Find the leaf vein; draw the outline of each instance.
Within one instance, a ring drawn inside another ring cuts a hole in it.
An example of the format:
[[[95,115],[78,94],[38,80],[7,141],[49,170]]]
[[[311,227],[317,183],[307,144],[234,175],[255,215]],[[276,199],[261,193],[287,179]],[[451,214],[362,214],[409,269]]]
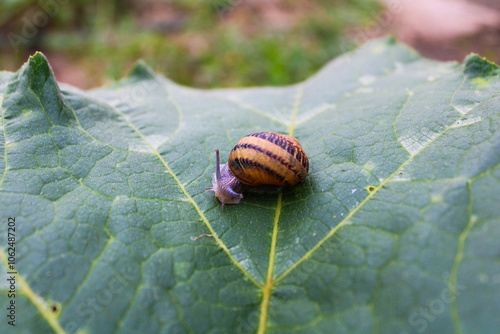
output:
[[[34,292],[31,288],[29,284],[22,276],[18,271],[17,275],[17,281],[21,289],[23,295],[24,294],[39,311],[41,315],[47,322],[54,332],[58,334],[65,334],[65,331],[59,322],[55,314],[51,312],[45,300]],[[0,249],[0,259],[4,264],[7,269],[8,265],[7,257],[3,249]]]
[[[353,210],[336,226],[322,239],[312,248],[297,261],[281,274],[274,282],[278,282],[300,265],[301,263],[307,259],[343,226],[351,219],[353,215],[359,211],[379,190],[391,181],[394,176],[395,176],[407,165],[421,152],[445,133],[454,127],[455,122],[465,116],[465,114],[450,122],[449,126],[444,129],[412,155],[397,169],[377,186],[373,192],[367,195],[363,201]],[[484,100],[469,111],[470,112],[494,97],[494,95]]]
[[[261,334],[265,333],[267,325],[267,317],[272,290],[274,283],[273,279],[278,233],[278,228],[282,206],[282,192],[280,192],[278,196],[274,221],[273,226],[273,231],[271,241],[271,247],[269,257],[269,261],[265,284],[262,288],[263,290],[263,294],[261,306],[261,312],[259,318],[259,322],[258,333]],[[289,127],[289,135],[293,136],[295,126],[295,122],[299,107],[303,96],[304,90],[303,86],[298,86],[293,108],[292,113],[292,120]]]
[[[187,199],[194,207],[196,211],[213,236],[214,239],[228,256],[233,263],[241,270],[243,274],[249,278],[257,287],[261,286],[245,268],[236,260],[227,247],[217,235],[215,231],[203,212],[199,207],[192,197],[187,191],[185,187],[169,165],[158,152],[156,148],[149,142],[139,130],[125,115],[115,108],[113,108],[117,114],[121,116],[125,121],[142,139],[150,148],[164,166],[175,181]]]

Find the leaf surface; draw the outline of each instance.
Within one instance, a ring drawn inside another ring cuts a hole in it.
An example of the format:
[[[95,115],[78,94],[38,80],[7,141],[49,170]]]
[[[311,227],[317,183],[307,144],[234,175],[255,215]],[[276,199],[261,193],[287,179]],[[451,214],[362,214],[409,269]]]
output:
[[[200,90],[180,86],[152,72],[145,64],[138,64],[127,78],[113,85],[86,92],[57,82],[43,54],[36,54],[16,73],[0,72],[0,94],[2,117],[0,141],[0,216],[16,218],[17,321],[15,329],[21,332],[163,333],[283,333],[287,332],[364,333],[466,333],[495,332],[500,328],[500,150],[500,68],[473,54],[460,65],[426,60],[391,39],[383,39],[334,60],[309,80],[292,86],[238,89]],[[311,172],[304,182],[279,194],[247,195],[239,205],[221,207],[212,192],[206,192],[215,169],[215,148],[220,148],[223,161],[240,137],[256,131],[274,131],[298,137],[310,159]],[[2,271],[8,272],[7,222],[3,219],[0,233]],[[0,305],[4,311],[9,304],[8,284],[2,279]],[[3,318],[0,329],[11,329]]]

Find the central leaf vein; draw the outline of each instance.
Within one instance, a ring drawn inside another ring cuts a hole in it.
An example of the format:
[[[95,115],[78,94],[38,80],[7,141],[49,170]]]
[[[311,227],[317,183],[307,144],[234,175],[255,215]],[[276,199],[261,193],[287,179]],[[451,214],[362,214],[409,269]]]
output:
[[[278,196],[272,234],[268,268],[265,285],[262,287],[263,291],[259,321],[258,333],[260,334],[265,333],[267,324],[267,318],[272,289],[274,284],[273,277],[276,254],[278,232],[278,228],[282,206],[282,192],[280,192]],[[297,94],[294,102],[292,114],[292,120],[290,124],[288,132],[290,136],[293,136],[296,118],[304,90],[302,85],[297,88]]]

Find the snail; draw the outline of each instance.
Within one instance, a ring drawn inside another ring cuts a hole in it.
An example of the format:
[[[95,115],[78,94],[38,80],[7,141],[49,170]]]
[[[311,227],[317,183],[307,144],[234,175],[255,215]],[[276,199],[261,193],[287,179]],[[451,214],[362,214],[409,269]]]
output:
[[[220,166],[219,150],[216,148],[216,172],[213,177],[213,186],[205,189],[213,191],[222,204],[222,208],[226,204],[238,204],[243,197],[243,191],[257,192],[278,191],[284,186],[293,186],[299,183],[307,176],[309,168],[309,162],[306,154],[297,139],[290,136],[271,132],[258,132],[243,137],[234,147],[229,156],[228,163]]]

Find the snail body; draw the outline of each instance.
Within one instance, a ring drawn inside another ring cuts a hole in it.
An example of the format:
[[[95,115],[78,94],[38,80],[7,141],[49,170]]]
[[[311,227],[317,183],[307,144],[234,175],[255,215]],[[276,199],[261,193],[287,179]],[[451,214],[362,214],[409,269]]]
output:
[[[308,158],[298,140],[293,137],[272,132],[257,132],[244,137],[235,145],[229,156],[228,163],[220,166],[219,150],[216,148],[216,158],[217,162],[216,171],[213,178],[213,186],[206,190],[212,190],[222,203],[222,208],[226,204],[238,204],[243,196],[244,191],[260,192],[269,189],[279,190],[284,186],[293,186],[302,181],[307,175],[309,167]]]

